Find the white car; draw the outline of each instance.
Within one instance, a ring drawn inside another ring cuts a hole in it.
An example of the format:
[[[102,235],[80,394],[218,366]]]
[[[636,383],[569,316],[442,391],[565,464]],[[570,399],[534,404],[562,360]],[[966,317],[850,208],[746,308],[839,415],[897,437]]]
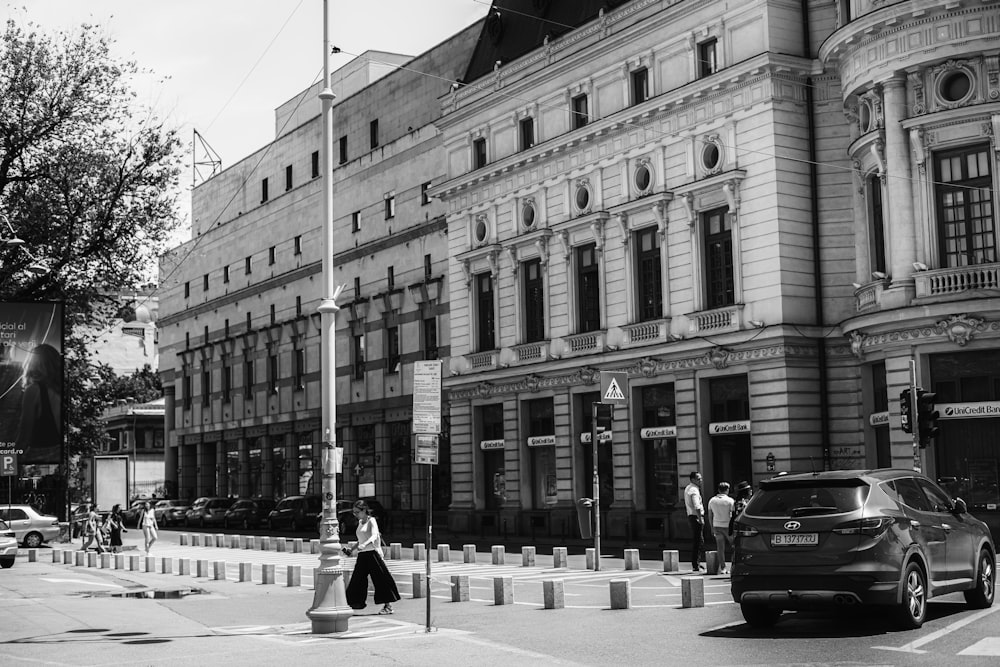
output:
[[[14,532],[5,521],[0,520],[0,567],[5,568],[9,568],[13,566],[18,548],[18,543]]]
[[[57,539],[59,535],[59,523],[58,518],[54,516],[42,515],[30,505],[0,505],[0,519],[4,520],[13,531],[18,542],[22,544],[27,548],[36,548],[45,542]]]

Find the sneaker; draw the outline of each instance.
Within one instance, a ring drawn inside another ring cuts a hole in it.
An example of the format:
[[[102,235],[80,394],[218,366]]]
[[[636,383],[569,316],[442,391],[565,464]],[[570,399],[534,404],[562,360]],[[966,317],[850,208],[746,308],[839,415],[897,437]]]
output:
[[[393,609],[390,604],[386,604],[379,612],[380,615],[387,615],[395,613]]]

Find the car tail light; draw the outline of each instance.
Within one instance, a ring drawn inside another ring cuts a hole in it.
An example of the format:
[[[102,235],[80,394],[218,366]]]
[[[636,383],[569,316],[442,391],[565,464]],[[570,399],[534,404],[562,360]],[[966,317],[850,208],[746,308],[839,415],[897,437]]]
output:
[[[744,524],[740,523],[736,523],[734,529],[735,535],[741,537],[753,537],[758,535],[758,530],[751,526]]]
[[[831,532],[842,535],[864,535],[872,537],[877,537],[884,533],[889,527],[893,523],[893,519],[886,517],[875,517],[871,518],[866,518],[841,524],[834,528]]]

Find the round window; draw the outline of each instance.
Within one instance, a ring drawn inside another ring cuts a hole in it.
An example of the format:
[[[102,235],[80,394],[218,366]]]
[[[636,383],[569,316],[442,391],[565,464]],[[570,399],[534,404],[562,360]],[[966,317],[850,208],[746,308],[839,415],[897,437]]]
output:
[[[712,142],[708,142],[705,146],[702,152],[702,158],[703,164],[706,170],[711,171],[717,169],[720,163],[721,156],[718,145]]]
[[[587,209],[590,203],[590,194],[589,189],[585,186],[581,185],[576,189],[575,201],[577,209],[582,211]]]
[[[638,192],[645,192],[650,188],[652,181],[652,176],[649,167],[643,163],[636,170],[634,176],[634,185]]]
[[[972,88],[972,82],[967,72],[957,70],[947,74],[941,78],[939,85],[939,91],[941,98],[948,102],[957,102],[966,98],[969,94]]]
[[[530,228],[534,225],[536,216],[535,215],[535,209],[533,203],[527,203],[522,206],[521,215],[522,223],[525,228]]]
[[[486,216],[477,218],[474,229],[475,239],[477,243],[484,243],[488,237],[488,226]]]

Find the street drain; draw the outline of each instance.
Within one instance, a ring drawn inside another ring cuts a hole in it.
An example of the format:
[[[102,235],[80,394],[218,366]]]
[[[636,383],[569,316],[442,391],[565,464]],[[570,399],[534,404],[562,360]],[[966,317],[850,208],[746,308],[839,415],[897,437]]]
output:
[[[195,595],[204,593],[204,589],[189,587],[180,587],[182,588],[159,589],[150,588],[132,589],[124,591],[100,591],[83,594],[86,597],[120,598],[143,599],[182,599],[190,595]]]

